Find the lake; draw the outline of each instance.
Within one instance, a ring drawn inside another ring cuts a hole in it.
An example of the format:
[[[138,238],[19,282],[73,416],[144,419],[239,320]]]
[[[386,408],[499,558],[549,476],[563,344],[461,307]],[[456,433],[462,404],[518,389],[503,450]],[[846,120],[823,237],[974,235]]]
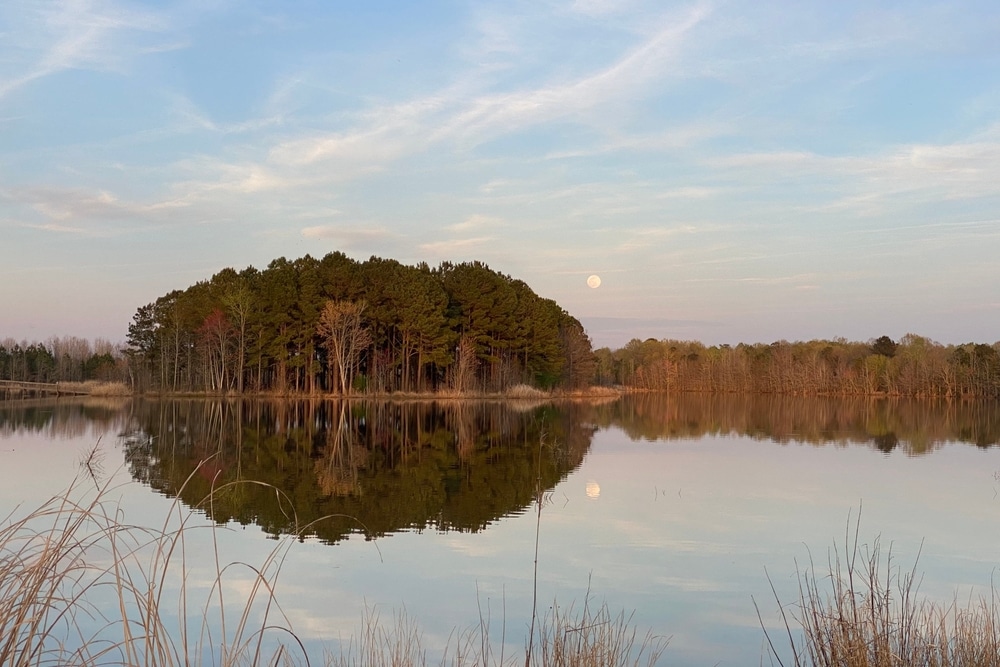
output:
[[[607,604],[612,611],[626,610],[638,630],[670,637],[662,665],[746,665],[768,661],[759,612],[779,648],[786,650],[776,594],[790,612],[798,598],[798,573],[813,559],[822,571],[835,544],[841,549],[855,530],[862,545],[891,544],[894,562],[923,574],[920,595],[943,601],[988,595],[1000,554],[995,537],[1000,520],[1000,408],[991,403],[647,394],[598,403],[416,402],[96,399],[0,403],[0,512],[21,516],[75,481],[81,493],[96,483],[110,486],[104,495],[129,525],[160,527],[179,506],[193,530],[185,542],[188,593],[211,590],[216,560],[263,565],[276,548],[282,551],[276,596],[296,634],[313,655],[339,650],[360,633],[366,608],[388,623],[401,610],[419,628],[432,662],[465,631],[488,619],[498,650],[523,651],[535,591],[541,615],[555,602],[562,607]],[[242,565],[226,571],[224,589],[237,597],[253,585],[252,573]]]

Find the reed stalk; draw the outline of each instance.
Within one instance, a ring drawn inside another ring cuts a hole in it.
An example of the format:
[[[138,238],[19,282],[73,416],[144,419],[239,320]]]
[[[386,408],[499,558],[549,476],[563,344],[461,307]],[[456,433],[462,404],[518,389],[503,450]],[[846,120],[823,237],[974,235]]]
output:
[[[280,655],[285,663],[290,656],[305,656],[274,598],[274,586],[288,547],[294,540],[286,540],[274,549],[261,567],[238,562],[218,567],[207,598],[200,607],[189,607],[187,538],[193,530],[218,530],[213,526],[192,526],[193,513],[175,501],[160,528],[149,528],[126,524],[122,507],[113,498],[115,489],[106,483],[92,488],[78,484],[20,518],[9,514],[0,525],[0,666],[85,665],[175,666],[208,663],[223,666],[266,663]],[[238,569],[252,573],[251,592],[239,601],[224,593],[226,578]],[[180,582],[177,600],[165,597],[173,582]],[[193,635],[188,621],[197,617],[199,629]],[[231,614],[236,624],[226,626]]]
[[[219,553],[218,526],[195,522],[198,515],[175,499],[159,527],[143,527],[127,523],[117,488],[91,474],[94,484],[73,484],[66,492],[19,517],[16,511],[0,521],[0,667],[83,666],[119,665],[151,667],[324,664],[329,666],[416,667],[428,664],[419,628],[401,611],[385,626],[373,609],[365,612],[363,630],[340,655],[310,656],[280,606],[275,589],[288,550],[311,525],[282,540],[261,563],[226,562]],[[667,642],[650,634],[637,643],[631,615],[611,613],[604,604],[592,611],[589,595],[580,616],[555,604],[531,634],[535,641],[523,656],[505,654],[506,618],[497,651],[488,611],[471,629],[456,633],[441,660],[441,665],[515,665],[526,660],[538,665],[621,666],[655,665]],[[195,531],[211,531],[213,579],[207,589],[191,590],[196,564],[189,542]],[[250,574],[249,592],[234,597],[228,580]],[[203,502],[207,507],[232,484],[218,486]]]
[[[799,572],[799,599],[794,612],[788,615],[781,611],[794,667],[1000,667],[1000,611],[995,590],[991,587],[990,596],[961,602],[957,597],[947,604],[919,597],[919,581],[916,570],[919,553],[911,569],[903,569],[896,562],[891,545],[885,550],[879,537],[869,545],[859,545],[857,523],[852,536],[849,532],[842,552],[835,546],[831,551],[825,571],[819,573],[811,558],[808,569]],[[783,666],[773,640],[765,630],[772,657]]]

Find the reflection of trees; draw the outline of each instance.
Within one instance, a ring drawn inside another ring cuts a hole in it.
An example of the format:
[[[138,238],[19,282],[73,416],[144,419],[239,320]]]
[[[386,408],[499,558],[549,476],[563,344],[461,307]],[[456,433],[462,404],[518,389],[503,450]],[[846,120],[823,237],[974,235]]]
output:
[[[349,495],[359,492],[359,470],[365,465],[367,458],[367,450],[356,444],[354,436],[355,431],[349,427],[346,402],[340,402],[338,411],[339,415],[334,426],[327,431],[326,444],[321,457],[315,460],[315,470],[318,483],[323,496],[340,496]]]
[[[950,401],[856,398],[798,398],[769,395],[632,394],[596,412],[600,426],[618,425],[633,439],[698,438],[707,435],[741,435],[784,442],[796,441],[817,444],[866,444],[887,452],[899,447],[912,454],[923,454],[947,442],[962,441],[985,448],[1000,443],[1000,405],[990,401]]]
[[[551,488],[581,462],[595,430],[582,405],[557,409],[549,405],[519,414],[503,402],[406,403],[325,401],[174,401],[138,404],[136,429],[123,438],[126,460],[134,477],[164,494],[179,495],[188,505],[199,505],[213,488],[223,488],[204,509],[214,520],[258,524],[273,534],[293,531],[322,517],[328,517],[308,530],[322,539],[333,542],[361,529],[371,537],[405,529],[479,530],[503,516],[522,511],[532,502],[539,473],[545,488]],[[264,483],[226,485],[239,480]]]
[[[84,437],[91,433],[122,429],[127,420],[124,410],[131,404],[128,398],[99,397],[93,398],[58,399],[56,398],[0,402],[0,436],[8,437],[23,432],[37,432],[52,438]]]

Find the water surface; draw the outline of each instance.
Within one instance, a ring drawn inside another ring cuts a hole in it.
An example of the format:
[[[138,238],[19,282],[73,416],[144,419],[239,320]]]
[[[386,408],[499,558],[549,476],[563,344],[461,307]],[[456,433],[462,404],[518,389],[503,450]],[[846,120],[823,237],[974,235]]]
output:
[[[860,540],[891,542],[895,559],[907,568],[919,555],[923,594],[944,600],[987,592],[998,558],[994,536],[999,521],[1000,413],[994,404],[644,395],[601,404],[416,403],[215,401],[107,401],[4,404],[0,409],[0,510],[34,506],[85,474],[80,459],[97,444],[102,475],[130,522],[158,527],[174,501],[194,511],[200,524],[224,528],[192,535],[191,553],[210,554],[217,543],[223,557],[261,563],[285,535],[297,536],[281,568],[278,595],[300,637],[317,653],[358,631],[362,609],[405,610],[423,629],[425,646],[434,653],[455,639],[453,633],[490,616],[499,642],[502,619],[510,649],[522,647],[530,615],[537,530],[539,606],[582,604],[587,595],[616,609],[635,610],[635,624],[672,637],[665,665],[757,664],[765,649],[754,600],[769,627],[777,627],[778,613],[771,583],[784,603],[796,600],[796,570],[811,557],[823,564],[834,541],[842,545],[860,511]],[[212,559],[191,557],[192,581],[211,581]],[[236,591],[251,579],[236,572],[229,583]]]

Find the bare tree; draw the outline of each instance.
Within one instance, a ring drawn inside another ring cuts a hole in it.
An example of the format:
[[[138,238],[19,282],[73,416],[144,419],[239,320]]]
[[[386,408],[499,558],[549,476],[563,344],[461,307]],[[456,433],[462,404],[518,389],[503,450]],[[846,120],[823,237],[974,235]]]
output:
[[[223,296],[223,303],[234,325],[238,339],[237,345],[236,390],[241,394],[244,389],[244,374],[246,355],[246,344],[248,321],[255,305],[253,294],[245,280],[241,279]]]
[[[451,384],[453,390],[461,393],[471,389],[475,381],[479,363],[476,352],[475,344],[470,335],[463,335],[459,340],[455,355],[455,361],[452,368]]]
[[[231,375],[228,365],[228,352],[231,345],[234,331],[232,325],[222,311],[215,308],[205,319],[198,332],[199,338],[205,350],[206,373],[212,390],[221,392],[226,390],[231,380]]]
[[[337,383],[336,391],[344,395],[350,393],[350,380],[361,354],[371,343],[372,337],[369,329],[363,322],[362,315],[367,303],[363,301],[356,302],[327,300],[321,312],[317,330],[323,341],[323,345],[327,351],[330,371]]]

